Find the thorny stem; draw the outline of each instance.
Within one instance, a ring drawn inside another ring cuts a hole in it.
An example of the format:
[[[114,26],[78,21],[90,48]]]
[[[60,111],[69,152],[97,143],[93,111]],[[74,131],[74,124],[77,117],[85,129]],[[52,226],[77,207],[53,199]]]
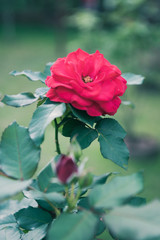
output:
[[[82,191],[81,190],[80,188],[79,188],[77,193],[75,201],[76,201],[76,204],[80,196]]]
[[[67,212],[73,211],[72,210],[77,208],[77,202],[81,194],[81,189],[78,189],[77,193],[75,195],[74,189],[75,191],[75,186],[73,182],[71,185],[70,194],[69,192],[68,185],[65,190],[66,194],[66,196],[65,194],[68,203],[68,207]]]
[[[54,119],[55,125],[55,138],[56,148],[56,152],[59,154],[61,154],[60,145],[59,146],[58,132],[58,124],[56,119]]]
[[[71,192],[70,197],[71,201],[73,201],[75,196],[74,193],[74,183],[72,183],[71,186]]]
[[[75,207],[75,201],[74,196],[75,198],[74,191],[74,183],[72,183],[71,188],[71,190],[69,194],[69,190],[67,186],[65,190],[66,190],[66,198],[68,203],[68,207],[67,212],[68,212],[72,211]]]

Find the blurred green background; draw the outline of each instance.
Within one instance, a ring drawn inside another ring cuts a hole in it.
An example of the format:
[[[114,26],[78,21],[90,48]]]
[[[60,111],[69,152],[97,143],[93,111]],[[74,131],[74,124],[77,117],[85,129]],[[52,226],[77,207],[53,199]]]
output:
[[[50,0],[0,0],[0,93],[2,98],[4,94],[15,94],[28,91],[34,92],[35,89],[43,85],[39,82],[31,82],[23,77],[12,77],[8,73],[13,70],[19,70],[30,69],[34,71],[42,71],[46,63],[55,61],[57,57],[64,57],[69,52],[80,48],[91,53],[98,49],[111,63],[118,66],[122,72],[131,72],[145,76],[145,81],[143,85],[139,86],[129,86],[124,98],[133,102],[136,107],[134,110],[122,105],[115,116],[115,117],[126,130],[128,134],[127,141],[131,154],[127,172],[118,167],[110,161],[102,158],[99,151],[98,143],[94,142],[89,149],[84,151],[84,156],[89,156],[88,168],[98,174],[110,171],[117,171],[123,174],[127,174],[141,170],[144,171],[144,177],[145,189],[142,195],[149,201],[155,198],[160,198],[160,84],[160,74],[159,70],[160,56],[160,0],[62,0],[58,1]],[[11,122],[15,120],[21,125],[28,126],[36,105],[34,105],[19,109],[4,106],[0,102],[0,136],[3,131]],[[54,131],[50,125],[46,130],[45,141],[42,145],[42,154],[39,169],[55,155]],[[65,152],[69,143],[68,139],[61,137],[60,141]]]

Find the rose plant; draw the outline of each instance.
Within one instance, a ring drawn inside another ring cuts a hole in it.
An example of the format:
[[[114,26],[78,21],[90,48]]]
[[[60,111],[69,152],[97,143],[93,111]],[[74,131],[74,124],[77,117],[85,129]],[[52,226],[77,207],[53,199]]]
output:
[[[58,59],[55,63],[47,63],[44,72],[33,72],[29,70],[11,72],[12,76],[22,75],[33,81],[40,81],[48,86],[37,88],[34,93],[25,92],[14,95],[5,95],[1,102],[7,105],[15,107],[21,107],[37,102],[37,107],[33,115],[28,128],[21,126],[16,122],[11,123],[3,132],[0,147],[0,215],[0,239],[15,240],[39,240],[43,239],[54,240],[95,240],[100,238],[107,239],[102,235],[107,231],[112,239],[121,240],[143,240],[160,239],[160,201],[154,201],[147,204],[144,198],[136,196],[143,188],[143,177],[141,172],[136,173],[129,176],[121,176],[111,172],[96,176],[85,168],[85,158],[83,159],[82,150],[88,147],[97,138],[103,157],[126,169],[128,162],[129,152],[124,141],[126,133],[117,121],[109,116],[115,114],[121,103],[132,106],[129,101],[121,101],[120,97],[124,94],[128,85],[141,84],[143,80],[142,76],[129,73],[122,74],[118,68],[107,61],[99,51],[93,54],[89,54],[79,49],[66,57]],[[40,158],[41,145],[44,140],[45,129],[51,122],[55,131],[55,144],[57,153],[39,173],[35,174]],[[70,145],[67,153],[61,152],[59,140],[59,131],[65,137],[70,137]],[[18,193],[24,193],[21,201],[11,198]]]

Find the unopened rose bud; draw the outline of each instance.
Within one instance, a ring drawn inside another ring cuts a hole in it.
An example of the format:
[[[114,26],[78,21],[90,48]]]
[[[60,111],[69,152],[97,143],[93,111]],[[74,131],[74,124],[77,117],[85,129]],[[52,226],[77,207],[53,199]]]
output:
[[[83,188],[87,187],[91,185],[93,181],[93,175],[91,173],[87,173],[86,175],[81,177],[79,180],[79,185],[82,189]]]
[[[80,146],[76,139],[76,137],[73,137],[71,142],[70,149],[70,154],[73,154],[74,157],[77,162],[78,162],[82,154],[82,151]]]
[[[67,183],[69,179],[73,174],[78,172],[78,168],[76,164],[72,158],[68,156],[64,155],[61,155],[61,156],[56,166],[56,171],[58,178],[61,182],[65,184],[66,183]]]

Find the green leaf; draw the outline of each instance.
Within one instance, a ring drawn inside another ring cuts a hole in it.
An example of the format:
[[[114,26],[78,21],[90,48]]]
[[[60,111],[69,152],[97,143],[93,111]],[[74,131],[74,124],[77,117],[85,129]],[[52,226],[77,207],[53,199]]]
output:
[[[28,129],[19,125],[15,122],[12,123],[12,124],[8,126],[3,133],[2,138],[2,140],[0,146],[0,159],[1,167],[2,171],[8,175],[18,179],[28,179],[32,177],[36,170],[40,157],[40,148],[36,146],[32,140],[29,135]]]
[[[9,227],[4,228],[1,230],[0,231],[0,239],[5,240],[12,240],[10,239],[15,240],[20,240],[21,238],[21,231],[16,227],[12,228],[14,227],[7,226]]]
[[[47,97],[42,98],[44,99],[40,98],[39,99],[37,103],[37,108],[41,105],[45,103],[47,99]]]
[[[84,211],[82,212],[73,214],[69,214],[65,213],[61,214],[53,223],[49,231],[48,238],[46,239],[51,240],[55,239],[58,240],[92,240],[94,236],[95,230],[95,228],[98,222],[97,218],[90,212],[86,211]]]
[[[106,118],[108,119],[104,119],[97,122],[95,129],[96,128],[99,134],[99,136],[98,140],[100,144],[100,150],[104,158],[108,158],[121,167],[126,168],[127,163],[128,165],[129,152],[123,140],[126,134],[126,133],[124,130],[116,120],[110,118]]]
[[[39,97],[43,97],[41,98],[45,97],[45,95],[49,89],[48,87],[42,87],[35,90],[35,95]]]
[[[123,76],[122,77],[125,79],[126,79],[128,85],[141,85],[142,84],[145,77],[141,76],[142,75],[138,75],[131,73],[125,73],[121,75]]]
[[[128,101],[122,101],[121,103],[124,105],[129,107],[133,109],[135,108],[135,106],[132,102]]]
[[[100,217],[99,222],[96,230],[96,234],[95,235],[97,236],[101,234],[105,231],[106,227],[104,222]]]
[[[88,147],[92,142],[93,141],[98,137],[98,135],[97,131],[91,128],[85,127],[87,126],[82,125],[82,126],[75,127],[73,131],[72,130],[71,138],[76,137],[76,139],[80,145],[82,149],[84,149]]]
[[[114,235],[116,237],[119,239],[128,240],[128,239],[137,240],[147,240],[160,239],[160,201],[155,201],[151,203],[140,207],[125,206],[113,209],[108,215],[107,214],[104,218],[106,224],[109,229]]]
[[[64,186],[56,182],[54,184],[53,179],[54,177],[55,179],[56,175],[53,169],[54,165],[54,161],[52,160],[47,164],[48,165],[44,167],[39,174],[37,178],[37,181],[40,191],[47,193],[50,192],[63,192],[64,190]]]
[[[52,207],[53,207],[52,211],[53,209],[54,211],[54,207],[53,206],[61,208],[64,207],[66,199],[65,201],[65,199],[63,195],[59,193],[56,192],[44,193],[37,190],[31,190],[29,191],[23,191],[24,195],[28,198],[32,199],[45,201]]]
[[[88,201],[88,197],[83,197],[81,198],[80,198],[78,202],[78,206],[82,207],[81,208],[89,210],[90,208],[89,202]]]
[[[107,180],[109,176],[111,176],[112,173],[108,173],[98,176],[93,175],[93,180],[91,185],[83,189],[82,194],[82,195],[86,193],[86,191],[93,188],[97,185],[101,184],[105,184],[105,183]]]
[[[138,206],[142,206],[142,205],[146,204],[146,199],[141,197],[134,197],[130,199],[127,203],[127,204],[138,207]]]
[[[96,122],[101,118],[99,117],[93,117],[87,114],[87,112],[82,110],[79,110],[75,108],[71,105],[69,105],[72,111],[72,112],[74,115],[76,117],[81,121],[85,123],[91,125],[89,126],[93,126],[95,122]]]
[[[62,135],[66,137],[71,137],[71,135],[73,131],[74,128],[78,126],[82,126],[85,124],[80,121],[75,119],[69,118],[66,123],[64,123],[62,131]]]
[[[38,227],[35,229],[34,229],[23,235],[22,240],[39,240],[43,239],[46,235],[48,226],[48,224],[43,224],[45,225],[42,225]]]
[[[107,184],[95,187],[96,188],[92,189],[89,195],[89,201],[90,205],[97,209],[102,209],[100,208],[108,209],[121,205],[130,198],[134,195],[142,191],[143,187],[143,178],[141,173],[137,173],[129,176],[120,177],[116,177],[111,181]]]
[[[52,220],[52,219],[51,215],[47,212],[39,208],[38,208],[28,207],[30,208],[23,209],[16,213],[14,215],[19,226],[24,229],[27,230],[32,230],[42,225],[50,223]]]
[[[54,62],[51,62],[47,63],[44,70],[44,74],[47,76],[50,76],[51,75],[51,71],[50,70],[51,66],[55,63]]]
[[[112,173],[110,172],[102,175],[98,175],[100,176],[93,175],[93,181],[91,186],[92,188],[96,186],[97,185],[101,184],[105,184],[108,178],[109,177],[110,177]]]
[[[55,215],[56,218],[55,208],[53,211],[53,206],[52,206],[47,202],[44,200],[36,200],[40,208],[45,209],[43,210],[51,211],[53,216],[54,213]]]
[[[21,238],[21,234],[22,232],[18,229],[18,225],[14,216],[15,215],[10,215],[3,217],[2,215],[0,218],[0,239],[3,240],[20,240]]]
[[[13,214],[21,209],[29,207],[29,206],[36,207],[38,206],[36,201],[32,199],[24,198],[20,201],[16,200],[11,200],[5,201],[0,204],[0,216],[5,216],[11,214]]]
[[[47,101],[42,105],[38,107],[34,113],[31,121],[29,125],[29,129],[30,135],[33,140],[38,147],[41,143],[42,143],[44,139],[44,135],[45,129],[48,125],[51,122],[56,118],[62,116],[66,109],[65,104],[63,103],[57,103],[49,101],[49,99],[47,99]]]
[[[92,184],[84,188],[83,189],[81,195],[81,196],[85,194],[88,190],[93,188],[97,185],[105,184],[105,183],[107,180],[109,176],[111,176],[112,173],[108,173],[98,176],[92,174]],[[76,191],[76,193],[79,187],[78,183],[75,188]]]
[[[14,76],[24,76],[28,78],[28,79],[32,81],[36,81],[40,80],[41,82],[45,83],[45,81],[46,77],[51,75],[50,68],[53,64],[53,62],[48,62],[50,63],[47,63],[45,67],[44,72],[34,72],[30,70],[25,70],[20,72],[15,70],[15,71],[10,72],[11,75]]]
[[[3,99],[2,98],[2,102],[6,104],[7,105],[15,107],[20,107],[29,105],[33,103],[38,100],[38,97],[35,97],[32,93],[28,92],[24,92],[26,93],[22,93],[15,95],[5,95]]]
[[[44,73],[40,72],[34,72],[30,70],[24,70],[20,72],[15,70],[15,71],[10,72],[10,75],[15,76],[24,76],[28,78],[29,80],[33,81],[37,81],[39,80],[44,83],[46,78],[46,75]]]
[[[17,227],[17,223],[15,218],[14,215],[10,215],[0,218],[0,230],[7,227]]]
[[[31,180],[23,181],[14,180],[4,177],[0,176],[0,201],[1,201],[7,198],[15,195],[20,192],[26,188],[30,185],[32,181]]]

